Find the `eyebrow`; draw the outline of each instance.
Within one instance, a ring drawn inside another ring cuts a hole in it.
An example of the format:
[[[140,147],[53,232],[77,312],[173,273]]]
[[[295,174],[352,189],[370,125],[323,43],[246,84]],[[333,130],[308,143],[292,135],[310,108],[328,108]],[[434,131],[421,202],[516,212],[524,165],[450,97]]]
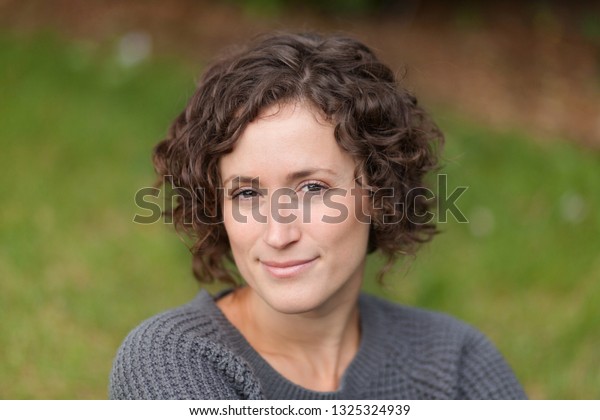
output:
[[[286,177],[286,182],[292,182],[296,180],[314,175],[320,172],[324,172],[334,176],[338,176],[336,172],[328,168],[321,168],[316,167],[312,168],[308,168],[293,172],[289,173]],[[230,175],[223,183],[224,186],[229,182],[234,179],[238,179],[240,183],[252,183],[256,181],[259,177],[254,177],[239,175]]]

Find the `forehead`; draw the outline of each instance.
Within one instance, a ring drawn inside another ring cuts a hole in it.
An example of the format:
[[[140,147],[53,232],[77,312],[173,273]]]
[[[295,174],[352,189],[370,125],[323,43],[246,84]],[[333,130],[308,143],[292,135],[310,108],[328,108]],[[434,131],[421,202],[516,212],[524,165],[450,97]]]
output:
[[[303,102],[288,104],[281,104],[265,109],[257,119],[249,123],[236,143],[232,152],[222,157],[219,163],[221,179],[226,180],[232,176],[246,176],[277,177],[312,168],[323,168],[339,173],[354,172],[355,162],[351,155],[342,149],[335,140],[333,123],[325,119],[318,111]]]

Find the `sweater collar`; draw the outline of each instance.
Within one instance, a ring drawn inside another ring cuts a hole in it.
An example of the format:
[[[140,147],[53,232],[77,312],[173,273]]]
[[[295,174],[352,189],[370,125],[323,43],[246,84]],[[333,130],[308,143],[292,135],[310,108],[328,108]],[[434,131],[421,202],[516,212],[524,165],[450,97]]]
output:
[[[203,289],[198,296],[199,302],[207,311],[225,345],[247,362],[256,375],[260,382],[267,399],[360,399],[365,390],[369,389],[386,359],[387,352],[381,334],[385,334],[384,321],[379,313],[376,298],[362,293],[359,298],[359,308],[361,332],[361,341],[356,355],[342,376],[339,387],[336,391],[324,392],[310,390],[296,384],[284,377],[271,366],[247,341],[237,328],[232,325],[215,303],[215,298]],[[216,298],[225,294],[221,293]]]

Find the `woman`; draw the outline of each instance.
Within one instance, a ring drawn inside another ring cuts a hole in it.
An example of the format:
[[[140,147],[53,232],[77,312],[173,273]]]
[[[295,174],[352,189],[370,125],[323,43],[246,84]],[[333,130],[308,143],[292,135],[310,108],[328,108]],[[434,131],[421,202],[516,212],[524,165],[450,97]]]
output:
[[[489,341],[476,330],[448,316],[393,304],[361,293],[366,255],[376,250],[386,256],[390,264],[436,234],[422,177],[437,166],[436,147],[443,137],[411,94],[397,85],[392,71],[378,60],[370,49],[354,39],[339,36],[323,37],[312,34],[275,34],[262,39],[208,67],[187,107],[174,122],[167,138],[156,146],[154,157],[156,170],[179,194],[179,203],[170,213],[177,226],[196,240],[192,248],[194,273],[200,282],[220,281],[234,286],[214,297],[204,291],[188,304],[147,320],[129,334],[117,354],[110,382],[110,398],[159,399],[343,399],[524,398],[523,391],[507,364]]]

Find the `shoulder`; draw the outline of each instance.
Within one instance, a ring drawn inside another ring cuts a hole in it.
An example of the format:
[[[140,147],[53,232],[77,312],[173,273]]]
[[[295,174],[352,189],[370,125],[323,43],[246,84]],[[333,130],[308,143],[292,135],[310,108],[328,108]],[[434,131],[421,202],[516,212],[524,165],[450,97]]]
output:
[[[110,378],[109,395],[111,399],[252,399],[260,397],[260,389],[250,370],[244,361],[220,343],[218,327],[213,321],[212,309],[205,299],[211,298],[204,290],[190,303],[155,316],[143,322],[128,334],[119,349],[115,358]]]
[[[361,295],[361,308],[368,313],[367,316],[375,323],[391,333],[395,337],[402,341],[409,341],[414,345],[430,345],[439,341],[448,344],[455,342],[462,342],[472,335],[479,333],[473,327],[445,313],[408,306],[396,303],[370,295]]]
[[[414,398],[500,399],[526,398],[524,393],[512,370],[498,350],[484,334],[470,325],[447,314],[393,303],[373,296],[363,297],[366,310],[374,313],[369,315],[381,327],[381,334],[387,342],[391,356],[390,364],[396,363],[409,377],[418,393]]]

